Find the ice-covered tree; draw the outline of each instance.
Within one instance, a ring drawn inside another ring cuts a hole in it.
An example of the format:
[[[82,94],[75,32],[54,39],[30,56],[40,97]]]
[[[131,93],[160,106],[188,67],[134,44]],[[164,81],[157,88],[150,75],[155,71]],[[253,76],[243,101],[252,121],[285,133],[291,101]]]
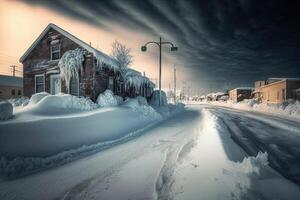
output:
[[[66,85],[69,90],[69,86],[71,78],[74,78],[79,79],[79,71],[82,71],[83,73],[83,66],[82,64],[84,60],[84,53],[82,49],[78,48],[74,50],[72,50],[66,51],[61,58],[58,64],[58,65],[60,69],[60,74],[62,78],[62,79],[66,81]]]
[[[133,60],[133,56],[131,54],[131,49],[126,47],[126,46],[117,41],[115,41],[112,45],[112,49],[111,56],[118,61],[119,64],[121,69],[126,69],[131,63],[132,65]]]

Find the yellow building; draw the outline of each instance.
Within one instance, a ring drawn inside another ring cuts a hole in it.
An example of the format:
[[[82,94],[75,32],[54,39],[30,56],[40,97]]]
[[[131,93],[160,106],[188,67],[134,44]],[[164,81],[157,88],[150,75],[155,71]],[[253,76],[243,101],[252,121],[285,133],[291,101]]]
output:
[[[22,96],[23,94],[23,79],[20,77],[16,77],[10,76],[0,75],[0,99],[4,99],[17,98]]]
[[[242,101],[242,100],[246,99],[250,99],[252,96],[253,88],[243,87],[239,87],[241,88],[236,88],[234,89],[229,91],[229,100],[236,102]]]
[[[280,103],[284,102],[288,99],[292,99],[299,100],[300,95],[299,94],[300,82],[300,78],[270,78],[266,81],[256,81],[255,84],[255,98],[257,98],[260,102],[265,103]]]

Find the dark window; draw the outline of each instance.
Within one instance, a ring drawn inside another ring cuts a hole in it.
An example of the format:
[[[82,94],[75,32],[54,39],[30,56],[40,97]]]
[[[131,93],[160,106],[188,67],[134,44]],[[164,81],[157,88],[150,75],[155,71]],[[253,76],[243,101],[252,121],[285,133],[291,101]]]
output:
[[[109,77],[108,84],[108,89],[111,89],[109,90],[114,91],[114,81],[113,77]]]
[[[12,89],[11,92],[12,95],[15,95],[15,89]]]
[[[18,90],[18,95],[22,95],[21,90]]]
[[[75,96],[79,96],[79,82],[77,78],[72,77],[70,81],[70,87],[69,91],[71,92],[69,92],[70,94]]]
[[[44,90],[44,75],[36,75],[35,78],[35,87],[36,93],[43,92]]]
[[[59,45],[55,45],[51,46],[51,60],[58,60],[60,57],[60,45],[58,44]]]

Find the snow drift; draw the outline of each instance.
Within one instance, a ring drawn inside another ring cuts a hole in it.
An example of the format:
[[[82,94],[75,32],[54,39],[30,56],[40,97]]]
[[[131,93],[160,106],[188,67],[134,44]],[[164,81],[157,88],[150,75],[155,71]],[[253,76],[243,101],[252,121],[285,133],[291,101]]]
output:
[[[131,110],[137,113],[138,113],[141,118],[152,118],[157,120],[161,120],[162,118],[162,117],[155,109],[148,105],[147,100],[143,97],[139,96],[139,97],[132,99],[128,98],[124,103],[122,106],[131,108]]]
[[[47,95],[45,96],[33,106],[32,107],[30,112],[33,113],[43,115],[53,115],[71,113],[82,111],[89,111],[98,108],[98,105],[93,102],[88,98],[82,97],[72,96],[74,95],[59,93],[61,94],[51,95]]]
[[[223,102],[218,101],[210,102],[211,104],[239,109],[244,110],[251,111],[255,111],[273,114],[278,114],[293,117],[299,119],[300,119],[300,102],[298,101],[293,100],[289,100],[286,102],[279,104],[274,104],[258,103],[257,100],[253,99],[246,99],[243,101],[239,102],[235,102],[231,101]]]
[[[30,99],[28,105],[34,105],[36,104],[42,99],[46,96],[50,95],[49,93],[45,92],[41,92],[39,93],[33,94]]]

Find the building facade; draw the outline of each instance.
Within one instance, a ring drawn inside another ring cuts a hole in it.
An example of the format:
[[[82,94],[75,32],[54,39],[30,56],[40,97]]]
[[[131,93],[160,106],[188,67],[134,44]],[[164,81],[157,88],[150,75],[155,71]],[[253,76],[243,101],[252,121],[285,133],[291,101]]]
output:
[[[21,97],[23,94],[23,81],[21,77],[10,76],[0,75],[0,99],[8,99]]]
[[[79,96],[85,96],[95,101],[98,95],[108,89],[112,90],[117,95],[124,96],[135,96],[137,88],[126,87],[126,80],[123,78],[116,60],[101,52],[64,30],[54,24],[49,24],[20,59],[20,61],[23,65],[23,76],[24,96],[31,97],[32,94],[45,91],[52,94],[56,94],[61,92]],[[82,68],[79,72],[77,77],[72,77],[68,83],[62,78],[60,69],[58,64],[62,56],[67,52],[76,49],[80,49],[84,54],[84,60],[82,64]],[[143,84],[143,91],[148,89],[150,92],[153,87],[150,81]],[[140,93],[146,97],[148,93]]]
[[[236,102],[239,102],[244,100],[245,99],[250,99],[252,96],[253,88],[236,88],[234,89],[229,91],[229,100]]]
[[[282,103],[290,99],[300,100],[300,96],[299,92],[300,86],[300,79],[296,78],[270,78],[264,83],[266,84],[259,85],[255,84],[255,97],[260,101],[258,102],[267,103]]]

